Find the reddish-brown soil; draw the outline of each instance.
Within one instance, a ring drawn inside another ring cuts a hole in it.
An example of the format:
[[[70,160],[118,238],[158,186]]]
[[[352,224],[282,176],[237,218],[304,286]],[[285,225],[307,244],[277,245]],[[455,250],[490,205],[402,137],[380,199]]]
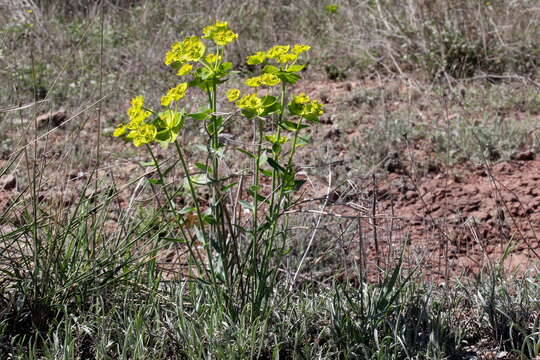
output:
[[[460,274],[476,274],[486,267],[502,265],[504,270],[522,272],[529,269],[535,269],[540,262],[540,160],[536,160],[531,152],[517,155],[517,160],[469,169],[464,175],[445,173],[429,174],[416,180],[405,171],[393,174],[378,187],[378,216],[398,218],[400,236],[394,238],[393,244],[386,241],[380,244],[379,253],[387,252],[389,246],[408,244],[406,251],[407,260],[411,263],[417,262],[428,274],[443,278]],[[375,257],[374,245],[370,245],[369,259]],[[509,250],[508,256],[502,257]]]
[[[324,211],[330,215],[344,215],[347,221],[356,221],[355,216],[361,220],[362,234],[352,246],[340,243],[349,260],[364,262],[370,274],[377,274],[376,266],[393,265],[403,248],[406,267],[411,269],[419,265],[428,276],[438,279],[446,279],[460,274],[472,275],[489,266],[501,265],[505,271],[534,269],[540,262],[540,157],[530,152],[517,153],[512,161],[475,166],[466,163],[445,169],[441,166],[420,175],[415,174],[415,164],[408,164],[406,159],[394,166],[383,165],[390,174],[376,181],[370,180],[366,184],[356,184],[355,195],[349,198],[333,192]],[[352,156],[347,143],[368,124],[361,124],[358,128],[351,127],[355,133],[339,134],[331,117],[326,117],[317,131],[318,138],[333,144],[332,160],[343,160]],[[344,97],[358,87],[358,83],[324,83],[324,87],[317,83],[304,84],[301,88],[315,98],[322,98],[321,93],[327,94],[329,99],[323,99],[330,114],[338,111],[339,104],[330,99]],[[19,195],[14,176],[5,174],[0,181],[0,212]],[[121,185],[145,170],[115,159],[114,178]],[[70,179],[69,184],[59,190],[59,196],[49,190],[51,197],[62,197],[68,207],[78,195],[68,196],[67,189],[82,185],[84,179],[67,174]],[[310,179],[311,189],[303,195],[320,198],[326,194],[324,182]],[[165,263],[172,264],[180,262],[181,248],[164,252]],[[65,136],[65,128],[51,135],[50,141],[61,143]],[[118,202],[120,207],[126,206],[131,192],[121,192]],[[123,146],[112,139],[106,143],[110,153]],[[320,210],[320,202],[306,202],[303,209]],[[419,156],[428,160],[431,154],[427,150]],[[401,93],[407,90],[396,86],[394,91]],[[408,106],[397,101],[393,106]],[[74,169],[75,175],[86,169]],[[501,261],[508,249],[510,253]]]
[[[423,273],[434,279],[451,279],[461,275],[474,275],[498,265],[502,270],[520,273],[529,270],[536,270],[540,262],[540,157],[529,151],[514,153],[513,160],[476,166],[465,160],[459,165],[447,167],[439,163],[431,169],[428,165],[421,175],[417,175],[419,162],[431,163],[433,152],[427,143],[416,144],[411,140],[411,154],[397,154],[394,160],[391,155],[382,166],[391,174],[376,180],[352,180],[356,188],[346,195],[340,191],[331,193],[325,213],[344,216],[351,221],[358,215],[364,233],[347,252],[352,261],[363,262],[370,278],[377,273],[378,266],[391,268],[404,248],[404,261],[407,268],[421,267]],[[409,98],[413,90],[398,82],[379,84],[368,82],[351,82],[335,83],[323,82],[304,85],[305,91],[316,99],[330,93],[332,98],[325,106],[333,113],[339,112],[340,105],[333,98],[345,98],[359,88],[383,88],[386,92],[398,94],[397,100],[389,105],[394,110],[410,107],[409,103],[399,99]],[[335,124],[322,118],[322,127],[318,131],[319,137],[332,140],[338,161],[353,157],[347,145],[354,139],[361,140],[361,133],[372,125],[361,120],[357,127],[348,130],[344,141],[335,138],[333,131]],[[435,122],[446,118],[435,110],[429,111],[429,106],[423,114]],[[315,198],[325,195],[324,179],[314,194]],[[418,158],[413,164],[409,155]],[[377,200],[373,204],[374,192]]]

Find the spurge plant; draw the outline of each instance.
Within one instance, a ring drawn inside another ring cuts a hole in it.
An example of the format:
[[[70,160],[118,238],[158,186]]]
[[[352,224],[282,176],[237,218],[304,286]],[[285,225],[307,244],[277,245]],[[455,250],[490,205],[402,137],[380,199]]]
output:
[[[290,87],[300,79],[300,72],[306,67],[300,63],[302,55],[311,48],[307,45],[276,45],[266,51],[257,52],[247,58],[247,64],[260,67],[260,75],[245,79],[246,93],[234,88],[222,90],[232,72],[233,64],[224,60],[226,46],[236,40],[238,35],[229,28],[228,23],[219,21],[204,28],[202,38],[191,36],[173,44],[165,58],[165,63],[175,70],[178,77],[187,79],[167,91],[161,99],[162,111],[147,108],[143,96],[135,96],[127,113],[130,121],[117,127],[114,134],[137,146],[145,146],[153,160],[168,206],[167,212],[173,216],[178,226],[178,242],[185,244],[190,256],[190,275],[216,299],[233,319],[246,309],[253,319],[267,313],[275,289],[280,279],[278,270],[288,250],[289,225],[288,212],[298,201],[298,193],[303,181],[298,178],[295,163],[295,155],[299,147],[307,144],[301,132],[317,121],[323,113],[322,105],[305,94],[289,94]],[[251,121],[254,129],[252,140],[234,147],[236,165],[241,163],[242,157],[251,165],[232,174],[225,165],[227,145],[222,135],[225,129],[239,121]],[[196,162],[197,173],[193,172],[185,149],[192,145],[180,135],[188,120],[203,128],[207,137],[205,162]],[[181,186],[168,185],[165,178],[170,173],[157,161],[153,147],[154,142],[165,147],[172,143],[185,179]],[[207,94],[208,104],[195,113],[188,113],[180,101],[196,87]],[[232,111],[222,112],[218,107],[218,97],[223,94],[235,106]],[[179,209],[175,200],[178,195],[188,200],[188,206]],[[198,187],[207,187],[210,199],[203,199]]]

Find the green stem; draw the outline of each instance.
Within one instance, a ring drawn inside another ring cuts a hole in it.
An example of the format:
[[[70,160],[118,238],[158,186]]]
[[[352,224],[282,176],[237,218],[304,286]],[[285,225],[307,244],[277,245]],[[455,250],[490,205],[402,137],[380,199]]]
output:
[[[165,185],[165,179],[160,167],[158,161],[153,152],[150,146],[146,144],[147,149],[151,156],[156,168],[159,177],[163,185],[163,190],[165,194],[170,209],[173,210],[174,206],[172,198],[167,189]],[[179,229],[181,232],[183,237],[187,239],[189,238],[191,241],[188,245],[188,250],[193,259],[199,259],[196,263],[197,269],[200,274],[202,274],[202,260],[195,256],[192,246],[192,241],[192,237],[187,235],[184,229],[184,223],[179,223]]]
[[[281,90],[281,94],[280,105],[281,109],[277,123],[276,136],[279,146],[277,151],[274,154],[274,158],[276,162],[279,162],[279,158],[281,154],[281,144],[279,144],[279,140],[281,135],[281,122],[282,122],[285,110],[286,87],[285,83],[282,83]],[[277,180],[276,173],[276,169],[273,169],[272,176],[272,193],[275,194],[276,192]],[[273,194],[271,198],[271,203],[269,209],[270,213],[274,212],[275,201],[275,197]]]
[[[198,199],[188,167],[186,162],[185,157],[179,144],[177,139],[175,142],[175,146],[184,172],[188,183],[189,190],[193,200],[202,236],[206,245],[208,244],[208,237],[204,229],[204,225],[202,213],[200,208]],[[215,282],[214,270],[212,258],[210,252],[207,250],[208,259],[210,267],[211,278],[214,284]],[[208,249],[208,246],[204,246],[207,248]]]

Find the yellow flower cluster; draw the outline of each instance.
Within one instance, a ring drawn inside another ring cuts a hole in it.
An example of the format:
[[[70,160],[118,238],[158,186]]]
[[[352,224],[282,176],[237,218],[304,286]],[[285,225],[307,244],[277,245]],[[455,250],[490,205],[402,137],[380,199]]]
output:
[[[204,36],[202,37],[204,38],[213,40],[216,45],[220,46],[224,46],[233,41],[239,36],[228,28],[228,22],[222,22],[218,21],[213,25],[208,26],[203,29]]]
[[[211,53],[206,56],[205,61],[210,64],[214,64],[222,60],[222,56],[220,56],[216,54]]]
[[[179,76],[183,76],[188,74],[192,71],[193,67],[191,64],[185,63],[187,64],[182,65],[178,71],[177,74]]]
[[[255,65],[263,63],[267,59],[272,59],[279,63],[292,63],[297,60],[299,55],[311,49],[310,45],[296,44],[293,47],[291,52],[288,52],[292,49],[290,45],[276,45],[269,49],[265,52],[257,52],[247,58],[247,63],[250,65]]]
[[[310,97],[303,93],[293,97],[292,106],[298,109],[297,114],[303,117],[309,118],[310,117],[318,117],[324,114],[323,106],[316,100],[311,101]]]
[[[229,101],[229,102],[233,102],[237,100],[240,96],[240,90],[233,88],[234,89],[230,89],[227,93],[227,97]]]
[[[200,60],[203,56],[206,48],[204,44],[201,39],[195,36],[185,38],[182,42],[177,42],[173,44],[170,50],[166,53],[165,64],[169,65],[175,62],[183,63],[188,62],[192,62]]]
[[[247,95],[246,95],[236,102],[236,104],[238,108],[247,110],[255,113],[260,114],[264,111],[262,99],[256,94],[249,94]]]
[[[177,101],[184,97],[189,84],[185,83],[181,83],[175,87],[168,90],[167,94],[162,97],[161,100],[161,104],[164,106],[169,106],[173,101]]]
[[[290,48],[289,44],[285,46],[283,45],[275,45],[266,52],[266,56],[273,59],[277,58],[282,55],[287,54]]]
[[[260,52],[256,52],[256,53],[252,55],[247,58],[247,64],[251,65],[255,65],[260,64],[266,59],[266,53],[261,51]]]
[[[157,130],[154,125],[145,123],[144,120],[152,114],[148,111],[143,109],[144,103],[144,96],[137,96],[131,100],[131,106],[128,110],[127,113],[130,120],[129,123],[120,125],[114,130],[113,136],[117,137],[123,135],[128,130],[130,130],[126,137],[128,140],[132,141],[135,146],[140,146],[151,142],[156,138]]]
[[[247,79],[244,83],[248,86],[252,87],[256,87],[264,85],[269,86],[275,86],[282,82],[281,81],[276,75],[268,73],[265,73],[259,76]]]
[[[310,50],[311,48],[311,46],[302,44],[295,44],[292,51],[293,53],[298,55],[302,53]]]
[[[157,133],[157,129],[154,125],[150,124],[142,123],[136,130],[132,131],[127,135],[127,139],[132,140],[134,145],[138,147],[144,144],[148,144],[154,141]]]

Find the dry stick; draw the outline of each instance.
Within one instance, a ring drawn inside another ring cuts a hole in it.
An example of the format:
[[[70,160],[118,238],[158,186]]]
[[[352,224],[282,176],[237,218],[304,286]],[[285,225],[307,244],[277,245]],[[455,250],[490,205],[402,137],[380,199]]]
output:
[[[360,282],[362,283],[366,281],[365,276],[366,271],[368,270],[364,267],[366,267],[365,258],[364,253],[365,255],[364,241],[362,229],[362,225],[361,222],[362,220],[359,216],[357,220],[358,224],[359,244],[360,253],[359,251],[359,253],[360,267],[359,265],[360,278]]]
[[[37,141],[47,136],[51,133],[57,130],[57,129],[61,127],[59,126],[53,128],[41,135],[36,137],[31,141],[26,144],[17,150],[13,151],[8,157],[7,159],[8,161],[12,158],[11,157],[20,152],[24,150],[33,144],[37,143]],[[83,109],[62,123],[62,126],[66,125],[66,124],[86,111],[98,104],[110,95],[107,95],[100,98],[96,101]],[[37,114],[36,117],[37,119]]]
[[[427,210],[431,208],[427,203],[424,198],[424,194],[421,193],[421,190],[417,181],[411,174],[405,173],[411,182],[414,187],[417,194],[421,202]],[[444,238],[449,241],[448,235],[440,225],[433,217],[430,213],[426,214],[429,219],[431,225],[432,225],[439,230]],[[405,137],[406,148],[409,153],[409,157],[412,163],[412,168],[416,168],[416,162],[413,155],[410,144],[407,138]]]
[[[373,238],[375,246],[377,269],[379,280],[381,279],[381,271],[380,258],[378,238],[377,225],[376,217],[377,213],[376,214],[377,198],[377,193],[375,181],[376,181],[374,174],[372,177],[372,196],[371,213],[371,217],[370,222],[372,226]]]
[[[102,101],[98,105],[97,125],[96,134],[96,149],[95,162],[94,195],[95,193],[97,196],[99,175],[100,159],[100,148],[101,126]],[[104,26],[104,4],[102,0],[100,2],[101,17],[100,22],[100,64],[99,83],[98,98],[102,98],[103,76],[103,70]],[[92,245],[90,257],[95,260],[96,252],[96,246],[98,234],[97,227],[97,223],[98,219],[97,212],[94,212],[92,218],[92,227],[94,230],[94,235],[92,241]]]
[[[503,201],[501,190],[497,187],[497,183],[498,184],[507,191],[511,193],[517,200],[522,210],[526,210],[516,193],[503,184],[498,181],[493,174],[486,158],[482,154],[482,161],[487,174],[488,175],[497,194],[501,200],[500,202],[502,203],[504,208],[507,212],[517,230],[529,249],[536,257],[540,259],[540,255],[536,252],[527,239],[524,234],[517,222],[515,218],[511,213],[505,201]],[[535,239],[539,239],[534,228],[531,223],[529,215],[527,217],[527,221],[533,234]],[[475,131],[471,131],[476,140],[481,144],[481,141]],[[502,219],[498,215],[499,224],[502,229]],[[531,83],[536,86],[540,87],[539,85],[531,80]],[[471,115],[469,111],[463,108],[465,112],[469,115]],[[499,211],[499,208],[496,209]]]
[[[323,212],[327,205],[332,185],[332,170],[329,166],[328,182],[327,191],[327,196],[324,202],[321,207],[321,213],[318,218],[311,236],[310,240],[306,249],[301,259],[291,283],[289,288],[291,292],[295,283],[300,271],[303,264],[312,245],[319,227],[321,220],[322,220]]]
[[[518,80],[524,82],[528,82],[534,86],[540,89],[540,84],[531,79],[527,77],[514,75],[501,75],[487,74],[483,74],[477,76],[461,79],[465,81],[484,80],[494,79],[503,80]]]
[[[50,101],[46,99],[42,99],[44,100],[35,101],[24,105],[9,107],[11,106],[5,107],[0,107],[0,113],[5,113],[23,110],[37,105],[46,102]]]
[[[336,213],[332,213],[320,210],[306,209],[300,210],[292,210],[284,212],[284,214],[305,213],[319,214],[322,215],[345,219],[359,219],[357,218],[369,220],[373,219],[373,216],[370,214],[364,216],[358,215],[344,215]],[[385,220],[397,219],[402,220],[408,219],[404,217],[400,217],[384,216],[378,215],[374,217],[378,219]]]
[[[28,153],[25,149],[25,156],[27,165],[28,177],[28,181],[31,182],[32,196],[32,211],[33,221],[32,232],[34,249],[34,257],[35,271],[33,272],[33,276],[39,277],[41,269],[39,255],[40,251],[39,247],[40,245],[37,234],[38,224],[37,215],[38,197],[37,199],[36,179],[38,146],[37,139],[38,130],[37,117],[37,110],[34,106],[34,119],[33,123],[34,127],[34,157],[32,163],[32,170],[30,173],[30,167],[28,161]],[[33,89],[34,101],[38,100],[36,99],[37,94],[34,56],[33,51],[31,51],[32,74],[33,80]],[[45,276],[43,276],[43,284],[46,284]],[[37,286],[33,291],[38,291]],[[41,295],[39,294],[34,294],[34,296]]]
[[[487,162],[485,162],[486,171],[492,183],[496,193],[499,197],[501,199],[500,203],[502,203],[517,230],[527,246],[536,257],[540,259],[540,254],[537,253],[525,236],[515,218],[511,213],[505,201],[503,200],[501,191],[497,185],[509,192],[516,198],[522,210],[526,210],[516,193],[505,185],[499,182],[492,173],[490,168],[487,167]],[[527,221],[533,234],[536,240],[538,238],[534,229],[530,221],[530,217],[527,215]],[[501,223],[502,220],[500,216],[496,216]],[[502,226],[502,224],[499,225]]]
[[[448,187],[448,183],[450,160],[450,146],[449,146],[451,138],[450,123],[450,118],[448,108],[448,100],[446,90],[443,95],[444,107],[444,111],[446,123],[447,136],[446,157],[445,182],[443,195],[444,199],[444,209],[446,214],[448,214],[448,197],[446,196]],[[445,270],[445,280],[447,284],[449,280],[449,237],[444,237],[444,242]],[[444,220],[444,225],[448,233],[447,222],[448,221]]]
[[[104,46],[104,2],[105,1],[101,0],[100,5],[101,9],[100,30],[100,64],[99,93],[98,98],[102,98],[103,82],[103,68]],[[96,163],[95,170],[96,168],[95,185],[95,193],[97,193],[98,186],[99,172],[100,160],[101,126],[101,121],[102,105],[101,101],[98,105],[98,112],[96,138]]]

